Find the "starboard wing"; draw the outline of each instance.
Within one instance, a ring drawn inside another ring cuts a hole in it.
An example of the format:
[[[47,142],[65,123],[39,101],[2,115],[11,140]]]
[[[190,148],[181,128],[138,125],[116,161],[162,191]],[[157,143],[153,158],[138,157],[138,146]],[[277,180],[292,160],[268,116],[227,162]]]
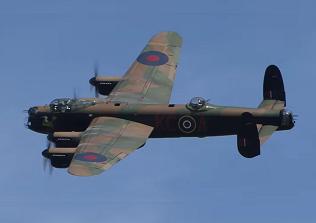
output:
[[[153,129],[153,127],[139,123],[123,119],[108,117],[98,117],[93,120],[87,130],[82,133],[79,145],[69,167],[68,172],[73,175],[82,176],[88,176],[97,175],[108,169],[144,144],[151,133]]]
[[[156,104],[165,104],[169,102],[175,77],[180,48],[182,44],[182,38],[176,32],[161,32],[152,37],[146,46],[126,73],[121,80],[115,87],[107,99],[110,101],[115,101],[133,103]]]

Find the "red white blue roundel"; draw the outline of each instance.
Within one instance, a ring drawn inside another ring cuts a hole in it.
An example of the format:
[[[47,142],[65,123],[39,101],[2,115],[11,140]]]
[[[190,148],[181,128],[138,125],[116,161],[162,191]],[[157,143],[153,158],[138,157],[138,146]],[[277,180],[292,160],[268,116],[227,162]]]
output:
[[[196,123],[195,119],[191,116],[182,116],[178,121],[178,126],[180,131],[187,134],[191,133],[195,131],[197,126]]]
[[[167,63],[169,59],[167,55],[161,52],[157,51],[148,51],[141,53],[137,59],[138,62],[144,64],[144,65],[153,66],[157,66],[162,65]]]
[[[83,153],[79,153],[75,155],[74,159],[82,161],[91,162],[103,162],[107,160],[107,158],[103,155],[97,153],[91,152],[81,152]]]

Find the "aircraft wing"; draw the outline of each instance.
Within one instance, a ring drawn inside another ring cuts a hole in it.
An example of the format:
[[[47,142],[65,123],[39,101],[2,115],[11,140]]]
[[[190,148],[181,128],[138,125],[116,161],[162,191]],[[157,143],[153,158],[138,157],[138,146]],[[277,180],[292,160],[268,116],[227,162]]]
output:
[[[133,103],[156,104],[167,104],[170,98],[175,77],[180,48],[182,44],[182,39],[176,32],[161,32],[152,37],[143,50],[121,80],[115,87],[107,99],[110,101],[115,101]]]
[[[73,175],[82,176],[88,176],[97,175],[113,166],[113,165],[121,160],[144,144],[154,128],[140,123],[112,117],[98,117],[93,120],[88,128],[82,133],[80,142],[69,167],[68,172]]]

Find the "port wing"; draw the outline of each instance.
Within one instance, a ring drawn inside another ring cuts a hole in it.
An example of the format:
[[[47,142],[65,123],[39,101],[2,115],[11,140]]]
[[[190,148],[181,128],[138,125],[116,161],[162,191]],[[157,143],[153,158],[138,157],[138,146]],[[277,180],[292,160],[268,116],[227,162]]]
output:
[[[153,129],[153,127],[139,123],[123,119],[108,117],[98,117],[93,120],[85,132],[82,133],[79,145],[74,155],[68,170],[70,174],[78,176],[88,176],[97,175],[108,169],[144,144],[151,133]]]

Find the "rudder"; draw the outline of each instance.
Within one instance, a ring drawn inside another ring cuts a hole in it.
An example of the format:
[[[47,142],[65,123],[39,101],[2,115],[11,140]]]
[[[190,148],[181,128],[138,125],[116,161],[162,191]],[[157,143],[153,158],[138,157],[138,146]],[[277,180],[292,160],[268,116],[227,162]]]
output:
[[[271,65],[266,68],[264,79],[263,90],[263,96],[264,100],[275,100],[284,101],[284,107],[286,102],[286,97],[284,87],[283,79],[280,71],[278,67],[274,65]]]

